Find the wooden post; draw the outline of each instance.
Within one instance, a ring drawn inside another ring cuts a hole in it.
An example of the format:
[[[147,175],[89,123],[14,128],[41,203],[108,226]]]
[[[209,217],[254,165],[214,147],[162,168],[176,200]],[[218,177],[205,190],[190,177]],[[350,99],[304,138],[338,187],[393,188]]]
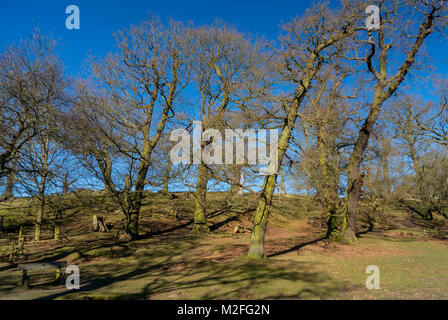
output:
[[[19,243],[22,241],[23,233],[23,226],[20,226],[18,239]]]
[[[98,219],[96,215],[93,215],[92,220],[93,220],[92,223],[92,230],[93,232],[97,232],[99,230]]]
[[[27,270],[23,270],[22,277],[22,286],[26,288],[29,288],[29,277],[27,273]]]
[[[59,283],[61,280],[61,271],[58,267],[56,270],[56,283]]]
[[[20,252],[20,254],[23,254],[24,248],[24,241],[23,230],[23,226],[20,226],[19,236],[18,243],[18,252]]]
[[[0,232],[3,232],[3,228],[4,216],[1,216],[0,219]]]
[[[54,232],[54,240],[59,240],[59,226],[57,225],[55,225]]]
[[[13,257],[15,249],[15,242],[13,241],[12,240],[11,245],[9,258],[9,262],[12,262],[13,261]]]

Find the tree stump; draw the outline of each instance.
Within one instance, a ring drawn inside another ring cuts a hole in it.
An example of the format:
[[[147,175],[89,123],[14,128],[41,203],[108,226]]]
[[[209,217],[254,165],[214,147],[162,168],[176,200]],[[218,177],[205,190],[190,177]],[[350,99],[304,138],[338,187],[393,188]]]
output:
[[[114,237],[114,240],[122,242],[127,242],[132,240],[132,236],[125,230],[118,230]]]
[[[95,232],[107,232],[109,231],[105,222],[105,221],[104,217],[95,215],[93,215],[92,227],[92,231]]]
[[[241,224],[237,224],[233,229],[232,233],[236,234],[239,233],[250,233],[253,231],[245,227],[240,225]]]

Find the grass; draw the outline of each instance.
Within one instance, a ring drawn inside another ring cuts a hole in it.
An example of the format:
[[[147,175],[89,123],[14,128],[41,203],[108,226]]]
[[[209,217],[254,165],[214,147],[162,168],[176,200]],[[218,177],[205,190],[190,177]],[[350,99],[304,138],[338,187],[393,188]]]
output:
[[[92,207],[80,206],[68,209],[60,231],[65,238],[59,241],[51,240],[51,228],[44,229],[44,240],[38,243],[32,241],[32,217],[19,210],[26,200],[21,199],[0,209],[0,214],[8,214],[8,233],[1,235],[0,251],[6,252],[10,241],[17,237],[16,226],[26,224],[25,252],[12,263],[8,263],[4,253],[0,267],[0,299],[448,299],[448,241],[422,238],[424,228],[407,223],[405,213],[396,210],[387,213],[389,229],[378,226],[373,231],[362,234],[359,243],[351,246],[327,243],[322,238],[326,230],[308,224],[306,214],[295,208],[300,208],[300,198],[275,199],[281,206],[274,206],[266,238],[266,252],[269,258],[260,262],[246,258],[250,233],[232,234],[236,223],[250,229],[256,197],[247,198],[228,211],[222,194],[210,195],[210,224],[215,227],[209,237],[199,238],[190,236],[193,201],[180,198],[169,200],[162,195],[152,194],[147,197],[141,218],[142,239],[128,243],[118,243],[112,239],[113,233],[89,233],[91,214],[103,214],[115,231],[122,227],[122,217],[106,206],[107,200],[93,195]],[[65,288],[36,283],[32,290],[24,290],[17,285],[20,274],[17,270],[17,263],[29,261],[52,261],[63,260],[79,266],[81,273],[81,290],[68,292]],[[380,290],[368,290],[364,284],[368,276],[365,271],[370,264],[380,268]],[[176,221],[170,212],[177,208],[180,220]]]

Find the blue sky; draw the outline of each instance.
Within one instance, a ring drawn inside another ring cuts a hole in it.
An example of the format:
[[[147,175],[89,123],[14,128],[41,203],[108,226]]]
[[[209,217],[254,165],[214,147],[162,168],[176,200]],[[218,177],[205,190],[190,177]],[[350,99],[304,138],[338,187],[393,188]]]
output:
[[[304,0],[228,0],[224,1],[202,0],[173,0],[169,1],[157,0],[72,0],[68,1],[30,0],[23,1],[17,0],[1,0],[0,9],[0,45],[8,44],[31,35],[34,28],[39,27],[44,35],[49,35],[59,40],[58,52],[64,63],[68,74],[75,75],[81,71],[83,62],[87,59],[88,55],[103,56],[108,52],[114,50],[114,44],[113,33],[143,20],[149,12],[158,15],[164,19],[171,18],[184,21],[192,20],[197,25],[211,23],[218,18],[237,27],[241,31],[247,32],[273,39],[278,37],[281,22],[290,21],[292,17],[303,14],[312,1]],[[444,77],[448,72],[448,40],[441,37],[435,36],[425,42],[427,51],[436,67],[436,72]],[[80,8],[81,24],[80,30],[68,30],[65,26],[65,22],[68,15],[64,12],[68,5],[76,5]],[[407,87],[428,97],[427,85],[432,86],[427,83],[423,86],[417,85]],[[408,78],[414,78],[411,74]]]
[[[219,18],[228,23],[236,26],[239,30],[265,36],[269,38],[277,38],[280,30],[279,26],[281,22],[289,21],[293,17],[304,12],[311,2],[307,0],[228,0],[224,1],[202,0],[174,0],[170,1],[156,0],[72,0],[68,1],[30,0],[23,1],[13,0],[2,0],[0,6],[0,45],[10,43],[30,35],[35,27],[39,27],[44,34],[49,34],[59,40],[60,47],[58,51],[66,66],[68,72],[74,74],[81,70],[81,66],[90,53],[96,56],[102,56],[114,49],[113,33],[130,25],[142,21],[151,12],[164,18],[172,18],[185,21],[191,20],[198,24],[210,23]],[[438,72],[448,73],[448,40],[438,37],[429,44],[429,52],[438,68]],[[73,4],[80,8],[81,16],[81,30],[68,30],[65,26],[65,21],[68,16],[65,12],[66,7]]]
[[[9,43],[30,35],[34,27],[39,27],[44,34],[50,34],[60,41],[59,53],[70,73],[78,72],[82,63],[89,53],[101,56],[114,49],[113,32],[129,26],[142,20],[151,12],[164,18],[172,18],[185,21],[191,20],[198,24],[210,23],[219,18],[228,23],[237,26],[240,30],[276,39],[279,31],[279,24],[283,21],[288,21],[299,13],[303,13],[310,2],[305,0],[279,0],[275,1],[235,0],[220,1],[206,0],[173,1],[149,0],[108,0],[90,1],[82,0],[60,1],[20,1],[2,0],[0,12],[0,44]],[[80,8],[80,30],[68,30],[65,26],[65,21],[68,16],[65,12],[66,7],[73,4]]]

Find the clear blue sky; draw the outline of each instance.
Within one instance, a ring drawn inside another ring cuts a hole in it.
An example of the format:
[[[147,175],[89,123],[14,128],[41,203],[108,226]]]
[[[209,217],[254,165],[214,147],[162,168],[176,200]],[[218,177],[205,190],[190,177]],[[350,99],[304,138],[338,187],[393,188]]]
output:
[[[76,73],[89,53],[96,55],[103,55],[114,48],[113,32],[141,21],[151,12],[164,18],[173,18],[177,20],[192,20],[196,24],[212,23],[217,17],[228,23],[237,26],[240,30],[276,39],[279,31],[279,24],[303,12],[310,2],[305,0],[258,0],[228,0],[224,1],[202,0],[165,1],[161,0],[95,0],[45,1],[29,0],[25,1],[11,0],[1,0],[0,9],[0,44],[9,43],[30,35],[34,27],[39,27],[44,34],[50,34],[60,41],[59,53],[70,73]],[[68,30],[65,26],[65,21],[68,16],[65,12],[66,7],[71,4],[76,5],[80,8],[80,30]]]
[[[90,53],[96,56],[102,56],[114,49],[113,33],[130,25],[138,23],[146,17],[150,12],[160,16],[164,19],[171,18],[184,21],[192,20],[197,25],[211,23],[218,18],[237,27],[241,31],[248,32],[270,38],[277,38],[280,29],[279,25],[302,13],[313,2],[310,0],[228,0],[224,1],[204,0],[89,0],[59,0],[55,1],[43,0],[0,0],[0,45],[8,44],[30,35],[35,27],[40,28],[43,33],[59,40],[60,45],[58,52],[64,63],[69,74],[74,75],[80,71],[83,63]],[[427,50],[436,66],[436,72],[443,75],[448,74],[448,40],[436,36],[426,42]],[[76,5],[80,8],[81,24],[80,30],[68,30],[65,26],[65,21],[67,17],[65,10],[68,5]],[[414,85],[414,89],[425,95],[426,89]]]
[[[165,19],[172,18],[185,21],[191,20],[198,24],[211,23],[217,18],[236,26],[242,31],[265,36],[269,38],[277,38],[279,31],[279,24],[290,19],[298,14],[302,14],[313,1],[307,0],[230,0],[223,1],[201,0],[75,0],[66,1],[56,0],[52,1],[46,0],[1,0],[0,9],[0,45],[10,43],[30,35],[35,27],[39,27],[44,34],[49,34],[60,41],[59,53],[65,64],[69,73],[77,73],[90,52],[96,56],[101,56],[114,49],[113,33],[132,24],[138,23],[142,20],[151,12]],[[429,44],[430,53],[438,68],[438,72],[448,73],[448,43],[446,39],[439,38]],[[68,30],[65,26],[65,21],[68,16],[65,12],[66,7],[72,4],[76,5],[80,8],[81,18],[81,30]]]

